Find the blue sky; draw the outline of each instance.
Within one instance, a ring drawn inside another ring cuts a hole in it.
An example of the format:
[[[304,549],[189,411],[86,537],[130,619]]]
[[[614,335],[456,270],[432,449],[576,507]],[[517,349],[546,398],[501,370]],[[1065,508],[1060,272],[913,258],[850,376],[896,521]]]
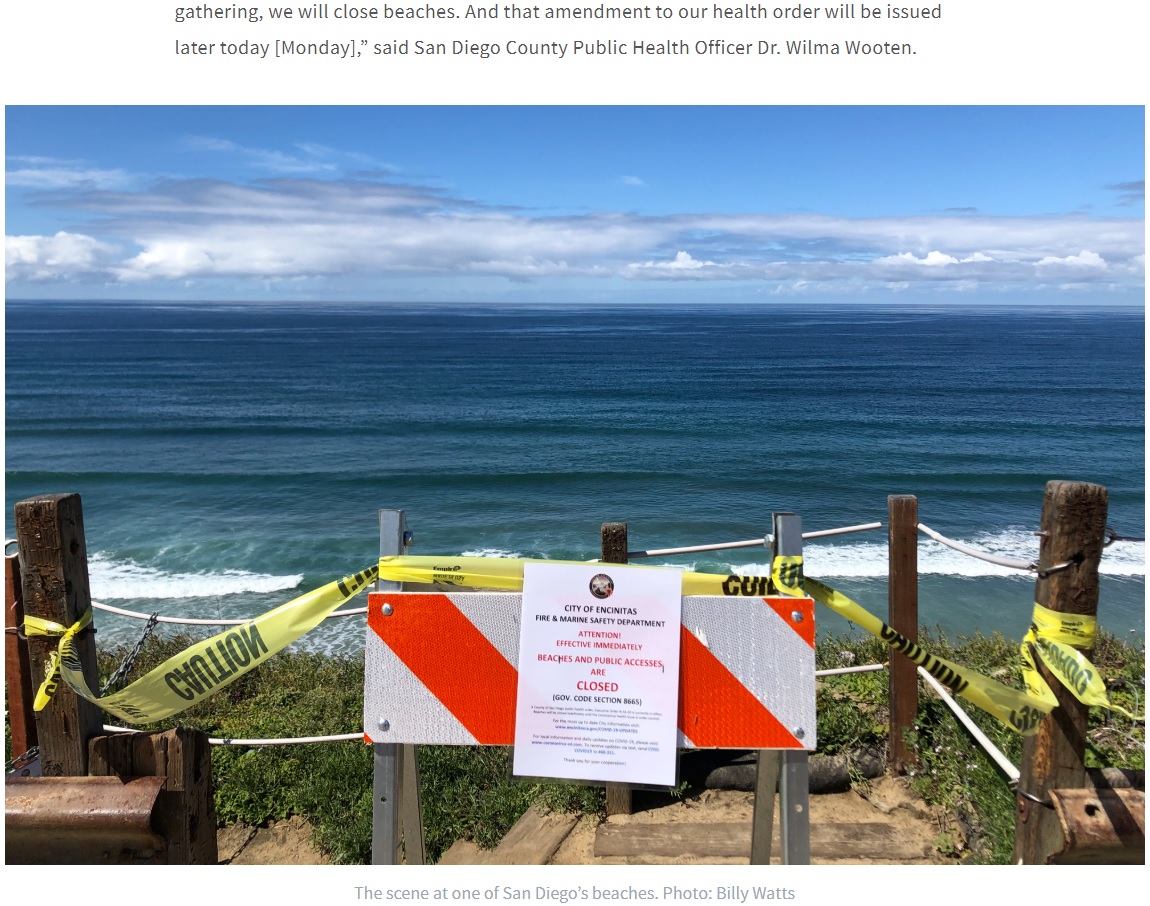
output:
[[[9,298],[459,301],[830,301],[1143,303],[1144,296],[1144,110],[1137,107],[276,107],[8,107],[6,113],[6,291]]]

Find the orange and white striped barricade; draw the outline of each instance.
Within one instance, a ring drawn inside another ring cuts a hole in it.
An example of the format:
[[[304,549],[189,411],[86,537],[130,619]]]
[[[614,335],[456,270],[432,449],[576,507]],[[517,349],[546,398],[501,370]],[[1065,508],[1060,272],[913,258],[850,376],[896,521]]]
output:
[[[457,592],[448,593],[373,592],[369,595],[363,730],[369,742],[450,745],[512,745],[514,738],[522,594],[513,593]],[[814,664],[815,608],[811,598],[686,596],[682,599],[678,744],[682,748],[814,750],[817,744]]]

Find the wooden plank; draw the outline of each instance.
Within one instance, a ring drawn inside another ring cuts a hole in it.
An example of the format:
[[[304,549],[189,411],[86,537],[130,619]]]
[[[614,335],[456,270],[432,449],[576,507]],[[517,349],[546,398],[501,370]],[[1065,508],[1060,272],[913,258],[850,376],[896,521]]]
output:
[[[500,865],[542,865],[547,864],[579,820],[579,815],[546,813],[537,806],[531,806],[507,833],[499,846],[492,850],[484,850],[469,841],[459,840],[443,854],[438,864],[473,865],[485,864]]]
[[[749,858],[751,847],[751,824],[743,823],[705,823],[601,825],[596,834],[594,853],[597,858],[668,858],[685,857],[708,858]],[[814,824],[810,829],[811,857],[820,861],[858,859],[895,862],[921,859],[929,853],[929,842],[909,843],[899,840],[892,826],[880,823]],[[772,848],[776,853],[782,850],[777,828]]]
[[[912,642],[918,641],[918,500],[912,495],[890,495],[888,501],[888,624]],[[917,759],[905,736],[905,731],[914,726],[918,707],[918,677],[916,665],[901,652],[892,652],[888,672],[889,720],[889,747],[888,762],[892,770],[902,773],[917,763]]]
[[[76,494],[57,494],[28,499],[15,504],[15,525],[21,560],[21,579],[25,613],[70,627],[91,608],[83,518],[80,497]],[[87,774],[88,740],[104,732],[101,709],[77,695],[62,681],[47,707],[35,715],[43,776],[82,776]],[[89,688],[98,689],[94,633],[90,628],[77,634],[74,647]],[[59,640],[52,638],[33,638],[28,641],[32,676],[40,678]]]
[[[210,747],[206,733],[186,728],[178,728],[162,732],[95,737],[91,742],[89,764],[92,776],[144,777],[162,777],[164,781],[153,819],[154,828],[167,842],[167,864],[212,865],[218,863],[216,822],[212,788]]]
[[[37,744],[33,707],[34,693],[28,644],[17,632],[23,627],[24,614],[19,557],[5,556],[5,675],[9,710],[8,715],[13,757],[19,757]]]
[[[1048,481],[1042,510],[1039,573],[1035,588],[1035,602],[1058,613],[1096,616],[1098,601],[1098,568],[1103,550],[1107,509],[1106,488],[1085,482]],[[1036,734],[1025,738],[1018,790],[1045,801],[1051,790],[1084,788],[1087,784],[1085,764],[1087,709],[1039,660],[1038,669],[1060,703],[1041,723]],[[1013,861],[1025,864],[1043,864],[1064,846],[1063,832],[1055,812],[1019,794],[1017,807]],[[1043,576],[1041,570],[1069,562],[1072,567]]]
[[[601,524],[601,561],[609,563],[628,563],[628,531],[626,522],[610,522]],[[606,812],[607,816],[619,814],[632,814],[632,788],[624,784],[607,783],[606,788]]]

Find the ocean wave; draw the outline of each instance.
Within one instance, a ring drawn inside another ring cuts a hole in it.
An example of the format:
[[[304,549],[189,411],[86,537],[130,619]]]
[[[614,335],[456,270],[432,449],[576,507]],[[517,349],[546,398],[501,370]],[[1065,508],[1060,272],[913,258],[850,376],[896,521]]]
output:
[[[524,556],[522,553],[498,548],[480,548],[482,549],[466,550],[461,552],[460,556],[467,557],[481,557],[518,559]]]
[[[869,541],[844,544],[810,543],[804,546],[805,569],[811,576],[847,578],[886,578],[888,573],[887,543]],[[918,550],[918,571],[920,576],[946,576],[968,578],[990,576],[1034,576],[1031,572],[1003,567],[973,557],[947,547],[924,536],[920,536]],[[958,542],[988,554],[1027,563],[1034,562],[1039,554],[1039,540],[1032,531],[1007,530],[995,533],[980,533],[967,538],[953,538]],[[1140,541],[1118,541],[1104,550],[1100,566],[1101,575],[1120,577],[1145,577],[1145,544]],[[722,564],[721,570],[746,574],[769,574],[770,564],[766,561],[746,563],[730,561]],[[709,564],[697,563],[697,569],[714,569]]]
[[[155,600],[212,597],[249,593],[268,593],[292,589],[298,586],[303,579],[303,574],[281,576],[251,572],[239,569],[193,572],[169,572],[139,564],[131,560],[118,560],[97,552],[89,558],[89,581],[93,598],[103,601],[141,599]]]

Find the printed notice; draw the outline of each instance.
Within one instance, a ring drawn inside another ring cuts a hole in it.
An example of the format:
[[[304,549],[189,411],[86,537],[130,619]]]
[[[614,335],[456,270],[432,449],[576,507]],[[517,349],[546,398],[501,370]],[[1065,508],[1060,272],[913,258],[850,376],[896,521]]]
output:
[[[677,570],[637,569],[611,564],[565,565],[529,563],[525,565],[513,771],[518,776],[673,786],[675,782],[679,675],[681,573]]]

